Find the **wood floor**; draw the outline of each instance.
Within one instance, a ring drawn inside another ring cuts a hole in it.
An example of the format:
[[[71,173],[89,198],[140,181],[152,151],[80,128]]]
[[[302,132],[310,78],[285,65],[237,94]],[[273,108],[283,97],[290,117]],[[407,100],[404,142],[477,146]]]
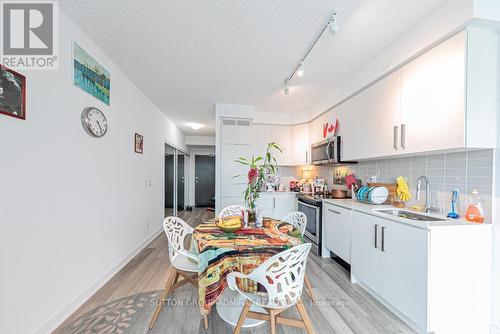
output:
[[[319,304],[312,305],[305,292],[302,298],[317,333],[339,333],[343,334],[358,333],[414,333],[408,326],[357,285],[350,283],[348,272],[332,260],[320,258],[311,253],[307,267],[307,271]],[[122,298],[146,292],[162,290],[169,264],[166,237],[162,233],[144,249],[56,330],[53,334],[65,334],[69,332],[64,328],[84,314],[105,304]],[[209,330],[204,330],[197,306],[169,306],[163,308],[156,327],[151,333],[232,333],[233,327],[225,323],[214,309],[209,316]],[[190,212],[183,212],[178,215],[193,226],[213,217],[213,213],[203,209],[196,209]],[[173,298],[197,298],[197,292],[190,286],[185,286],[174,293]],[[240,333],[269,333],[269,327],[265,324],[252,329],[245,329]],[[278,325],[278,333],[306,333],[299,329]],[[146,328],[149,315],[137,319],[145,323],[132,328]],[[287,311],[289,317],[297,317],[296,311]],[[132,333],[147,333],[142,329],[128,332]]]

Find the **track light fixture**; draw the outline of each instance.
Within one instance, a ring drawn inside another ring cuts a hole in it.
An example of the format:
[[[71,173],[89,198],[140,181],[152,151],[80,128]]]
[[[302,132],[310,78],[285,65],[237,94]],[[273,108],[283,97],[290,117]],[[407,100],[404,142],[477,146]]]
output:
[[[290,82],[291,81],[287,80],[286,79],[284,87],[284,91],[285,95],[289,95],[290,89]]]
[[[302,77],[304,74],[304,65],[302,61],[300,65],[300,66],[297,71],[297,73],[296,71],[298,77]]]
[[[304,74],[304,64],[307,58],[312,50],[315,46],[326,30],[329,30],[332,35],[335,35],[339,29],[339,27],[336,21],[337,11],[334,9],[327,23],[323,27],[320,33],[316,37],[311,45],[299,62],[297,66],[293,72],[289,76],[285,81],[284,91],[287,96],[290,90],[290,83],[296,75],[301,78]]]

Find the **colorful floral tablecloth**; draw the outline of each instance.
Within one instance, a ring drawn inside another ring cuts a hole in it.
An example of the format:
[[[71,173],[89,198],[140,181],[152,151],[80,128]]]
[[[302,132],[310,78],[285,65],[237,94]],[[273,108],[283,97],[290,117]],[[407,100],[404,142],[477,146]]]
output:
[[[280,221],[264,218],[264,228],[245,228],[233,233],[225,233],[216,226],[214,221],[201,224],[195,228],[191,246],[192,251],[198,254],[199,258],[198,268],[199,276],[199,297],[202,313],[208,312],[222,294],[227,286],[226,277],[229,272],[236,271],[246,274],[251,272],[270,257],[282,251],[300,244],[303,240],[279,232],[277,226],[284,223]],[[256,292],[258,288],[256,282],[240,280],[240,285],[246,292]]]

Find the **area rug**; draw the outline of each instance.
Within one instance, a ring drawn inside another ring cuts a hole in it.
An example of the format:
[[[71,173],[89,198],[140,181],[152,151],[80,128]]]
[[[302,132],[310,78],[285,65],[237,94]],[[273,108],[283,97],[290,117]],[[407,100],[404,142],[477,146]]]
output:
[[[71,334],[112,334],[147,333],[148,322],[154,310],[154,303],[159,295],[160,291],[153,291],[134,295],[119,299],[100,306],[88,312],[75,320],[64,328],[61,332]]]

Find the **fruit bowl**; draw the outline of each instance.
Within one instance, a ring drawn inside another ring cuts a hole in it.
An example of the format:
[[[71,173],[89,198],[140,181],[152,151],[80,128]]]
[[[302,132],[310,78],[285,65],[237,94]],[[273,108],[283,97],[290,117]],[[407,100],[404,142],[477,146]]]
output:
[[[230,217],[221,218],[216,222],[216,226],[223,231],[227,233],[232,233],[239,230],[243,227],[243,224],[240,216],[232,216]]]

